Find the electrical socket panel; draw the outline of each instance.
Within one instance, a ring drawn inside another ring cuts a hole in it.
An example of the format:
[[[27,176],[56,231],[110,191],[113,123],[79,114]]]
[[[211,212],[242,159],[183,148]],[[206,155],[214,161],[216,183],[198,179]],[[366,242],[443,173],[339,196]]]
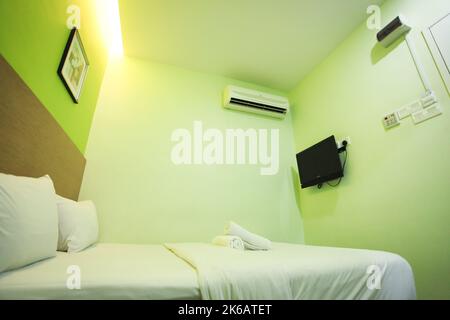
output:
[[[400,120],[396,111],[391,113],[387,114],[383,117],[383,124],[386,130],[394,127],[400,124]]]
[[[436,95],[432,92],[430,92],[424,97],[420,99],[410,103],[404,106],[397,110],[397,114],[400,120],[401,120],[415,113],[417,113],[430,106],[438,102]]]
[[[435,104],[427,108],[413,114],[412,115],[413,123],[418,124],[427,120],[435,117],[442,114],[442,111],[439,104],[435,102]]]
[[[351,140],[349,136],[346,137],[337,141],[337,148],[339,148],[343,147],[343,141],[347,141],[347,146],[351,144]]]
[[[422,98],[412,102],[402,107],[396,111],[386,114],[383,118],[383,124],[385,129],[389,129],[399,125],[401,120],[411,116],[415,124],[417,124],[442,114],[442,111],[439,105],[438,100],[434,92],[430,91]]]
[[[412,114],[420,111],[421,109],[422,111],[422,104],[421,100],[417,100],[405,106],[404,106],[398,110],[397,111],[398,118],[401,120],[405,118],[406,118]]]

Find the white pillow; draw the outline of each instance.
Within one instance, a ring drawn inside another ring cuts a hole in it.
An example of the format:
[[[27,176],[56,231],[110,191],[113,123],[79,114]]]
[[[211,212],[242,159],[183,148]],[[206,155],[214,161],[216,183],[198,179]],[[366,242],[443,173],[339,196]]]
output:
[[[56,252],[58,236],[58,224],[57,211],[55,201],[55,192],[53,183],[49,176],[38,178],[21,177],[0,173],[0,272],[10,270],[21,267],[46,258],[55,256]]]
[[[58,205],[66,203],[77,203],[77,201],[74,201],[74,200],[63,197],[57,194],[55,194],[56,196],[56,204]]]
[[[57,203],[59,222],[58,249],[59,251],[78,252],[97,242],[98,238],[98,224],[96,210],[95,206],[92,201],[86,201],[78,202],[58,196],[57,199]]]

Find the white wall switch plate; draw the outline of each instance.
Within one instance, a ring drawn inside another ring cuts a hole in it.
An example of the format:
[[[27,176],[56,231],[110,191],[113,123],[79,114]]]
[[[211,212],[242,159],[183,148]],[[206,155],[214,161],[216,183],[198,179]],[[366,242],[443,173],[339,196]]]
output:
[[[396,111],[391,113],[387,114],[382,119],[385,129],[389,129],[396,126],[400,124],[400,121]]]
[[[416,101],[404,106],[398,110],[397,109],[397,114],[400,120],[405,118],[416,112],[420,112],[418,111],[422,110],[422,104],[420,100],[416,100]]]
[[[442,114],[442,111],[439,104],[437,103],[427,108],[413,114],[412,117],[415,124],[418,124],[427,120],[435,117]]]
[[[425,108],[430,106],[437,102],[438,102],[436,97],[434,93],[431,93],[429,94],[423,98],[421,100],[422,107]]]

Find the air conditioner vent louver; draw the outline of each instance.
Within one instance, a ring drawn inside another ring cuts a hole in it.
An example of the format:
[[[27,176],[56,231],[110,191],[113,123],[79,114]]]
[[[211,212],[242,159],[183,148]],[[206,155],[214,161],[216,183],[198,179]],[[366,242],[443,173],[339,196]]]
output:
[[[257,103],[234,98],[230,98],[230,103],[234,103],[235,104],[249,107],[259,109],[265,109],[263,110],[271,111],[284,114],[286,113],[286,109],[276,107],[260,103]]]
[[[224,106],[225,108],[266,115],[269,116],[279,118],[284,118],[289,108],[289,103],[287,98],[243,88],[239,88],[234,86],[229,86],[225,88],[224,97]]]

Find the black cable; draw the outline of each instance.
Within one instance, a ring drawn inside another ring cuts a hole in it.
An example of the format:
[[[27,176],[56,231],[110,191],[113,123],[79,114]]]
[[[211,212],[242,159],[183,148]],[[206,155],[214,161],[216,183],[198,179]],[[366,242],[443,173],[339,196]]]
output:
[[[345,168],[347,160],[348,155],[348,151],[346,149],[345,151],[345,157],[343,165],[343,174],[345,169]],[[342,179],[342,178],[341,176],[336,184],[331,184],[328,182],[326,182],[328,186],[333,187],[337,187],[340,183]]]

